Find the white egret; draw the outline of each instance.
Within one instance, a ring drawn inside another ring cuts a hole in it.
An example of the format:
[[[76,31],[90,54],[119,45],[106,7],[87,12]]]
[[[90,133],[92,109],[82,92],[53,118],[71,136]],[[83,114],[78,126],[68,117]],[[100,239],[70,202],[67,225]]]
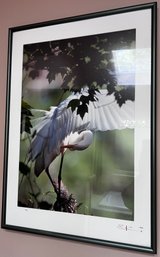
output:
[[[35,161],[34,171],[36,176],[39,176],[44,169],[46,172],[57,194],[57,198],[55,206],[55,210],[61,211],[63,206],[64,201],[61,187],[62,179],[61,174],[64,154],[67,149],[74,150],[83,150],[89,147],[92,142],[94,131],[105,131],[109,130],[129,128],[133,127],[134,121],[134,102],[129,100],[128,100],[120,107],[115,99],[114,95],[107,95],[107,90],[101,90],[95,94],[96,101],[89,101],[87,108],[83,118],[77,114],[77,110],[72,110],[68,105],[72,99],[81,99],[82,95],[85,96],[89,93],[87,89],[83,89],[80,93],[70,95],[68,98],[63,101],[56,107],[51,107],[50,111],[46,112],[44,117],[40,118],[39,122],[34,128],[36,132],[31,143],[29,154],[29,160]],[[56,157],[61,154],[61,159],[58,177],[58,188],[55,188],[55,185],[49,171],[49,167]]]
[[[40,119],[39,123],[35,127],[36,132],[32,141],[29,153],[29,160],[35,161],[35,172],[36,176],[39,176],[43,170],[48,170],[49,166],[57,156],[61,154],[63,155],[67,148],[71,150],[83,150],[87,148],[92,143],[93,133],[96,131],[103,131],[128,128],[132,128],[134,123],[134,102],[129,100],[128,100],[120,107],[115,99],[114,95],[107,95],[107,90],[100,90],[98,93],[97,91],[95,96],[97,100],[92,102],[91,100],[88,105],[88,110],[82,119],[79,114],[77,116],[76,110],[72,111],[70,106],[68,109],[68,103],[73,99],[79,99],[83,95],[87,95],[88,91],[84,88],[81,93],[73,94],[63,101],[56,107],[51,107],[50,111],[48,111],[44,117]]]

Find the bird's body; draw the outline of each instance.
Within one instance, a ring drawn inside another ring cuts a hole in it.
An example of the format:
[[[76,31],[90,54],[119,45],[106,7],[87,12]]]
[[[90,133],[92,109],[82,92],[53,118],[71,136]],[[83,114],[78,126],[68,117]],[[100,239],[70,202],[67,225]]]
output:
[[[29,160],[35,161],[35,174],[38,176],[44,169],[48,168],[51,163],[60,153],[64,152],[67,148],[71,150],[83,150],[87,148],[92,143],[93,133],[96,131],[104,131],[116,129],[123,129],[127,127],[133,127],[134,115],[134,102],[128,100],[120,108],[115,99],[114,95],[107,95],[107,90],[102,90],[96,93],[96,101],[90,101],[88,105],[88,110],[82,119],[79,114],[78,116],[75,109],[73,112],[70,107],[68,107],[69,102],[73,99],[80,99],[81,96],[87,94],[86,89],[80,93],[73,94],[63,101],[56,107],[51,107],[51,109],[48,113],[47,111],[46,114],[35,127],[36,133],[32,141],[29,154]]]

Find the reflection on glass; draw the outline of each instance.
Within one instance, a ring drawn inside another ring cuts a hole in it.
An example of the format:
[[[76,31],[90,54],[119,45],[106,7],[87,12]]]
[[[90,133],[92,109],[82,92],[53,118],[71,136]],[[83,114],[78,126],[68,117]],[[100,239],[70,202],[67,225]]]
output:
[[[135,67],[136,69],[135,62],[135,53],[136,53],[135,49],[127,49],[123,50],[118,50],[112,51],[113,55],[115,71],[115,74],[117,79],[118,85],[124,85],[128,86],[131,85],[135,85]]]
[[[129,102],[134,102],[135,88],[135,71],[137,68],[135,62],[135,30],[126,30],[99,35],[48,42],[24,45],[22,93],[21,135],[20,146],[20,166],[18,200],[18,205],[22,207],[37,208],[54,211],[59,188],[67,195],[66,208],[62,210],[67,212],[75,199],[76,209],[72,210],[78,214],[102,216],[110,218],[134,220],[134,129],[129,126],[123,126],[123,129],[114,129],[114,124],[122,118],[118,116],[119,110],[112,116],[112,109],[108,113],[108,120],[112,121],[117,120],[110,125],[111,129],[103,131],[96,131],[96,128],[92,129],[94,133],[94,139],[92,144],[86,149],[82,151],[72,151],[66,150],[62,168],[62,185],[56,190],[51,183],[51,179],[56,184],[61,164],[61,158],[60,153],[49,166],[50,180],[44,170],[37,178],[34,172],[35,160],[39,157],[38,153],[34,161],[28,160],[28,156],[33,138],[38,133],[45,123],[43,116],[50,108],[50,106],[58,106],[70,95],[80,94],[82,89],[87,90],[87,95],[84,94],[80,101],[74,101],[69,107],[74,111],[78,109],[77,114],[82,120],[88,112],[90,103],[95,107],[97,103],[96,94],[102,89],[106,90],[106,97],[114,97],[112,103],[117,103],[117,111]],[[43,164],[46,154],[41,154],[40,156]],[[40,147],[44,139],[42,136],[39,142]],[[65,130],[66,126],[63,123],[63,128],[58,128]],[[129,124],[127,119],[123,124]],[[96,124],[100,117],[97,117]],[[108,109],[112,106],[108,104]],[[51,139],[46,137],[46,141]],[[94,114],[91,118],[95,119]],[[35,125],[36,130],[32,129]],[[77,102],[81,103],[76,106]],[[91,119],[88,124],[92,123]]]

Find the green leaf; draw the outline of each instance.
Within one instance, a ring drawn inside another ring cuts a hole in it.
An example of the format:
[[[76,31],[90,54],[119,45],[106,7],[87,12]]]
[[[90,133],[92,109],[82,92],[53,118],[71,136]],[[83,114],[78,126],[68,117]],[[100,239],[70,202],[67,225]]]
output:
[[[27,109],[31,109],[32,108],[28,103],[23,100],[22,101],[22,108]]]
[[[82,104],[84,103],[85,104],[89,104],[89,96],[87,95],[88,96],[83,95],[80,97],[80,102],[81,100]]]
[[[89,100],[89,101],[94,102],[98,99],[92,94],[91,94],[88,96]]]
[[[30,134],[31,132],[32,125],[31,122],[31,118],[29,118],[33,116],[30,110],[32,107],[26,102],[22,100],[21,115],[21,135],[24,132],[26,132]]]
[[[22,108],[22,114],[24,114],[28,116],[33,116],[30,110],[25,108]]]
[[[72,113],[80,104],[80,99],[72,99],[68,104],[67,108],[71,107]]]
[[[47,76],[48,82],[50,83],[54,80],[55,80],[56,71],[50,71]]]
[[[83,118],[86,112],[87,113],[88,112],[88,108],[87,104],[82,104],[78,106],[77,110],[77,114],[79,114],[82,119],[83,119]]]
[[[19,170],[23,175],[27,175],[30,171],[30,169],[27,165],[22,162],[20,162],[19,165]]]
[[[125,104],[127,100],[129,100],[134,101],[135,99],[135,92],[134,87],[130,86],[131,87],[123,88],[122,90],[118,91],[115,92],[114,95],[117,102],[120,107],[124,104]]]
[[[29,76],[29,78],[30,76],[33,80],[39,76],[39,71],[35,69],[35,70],[30,71]]]

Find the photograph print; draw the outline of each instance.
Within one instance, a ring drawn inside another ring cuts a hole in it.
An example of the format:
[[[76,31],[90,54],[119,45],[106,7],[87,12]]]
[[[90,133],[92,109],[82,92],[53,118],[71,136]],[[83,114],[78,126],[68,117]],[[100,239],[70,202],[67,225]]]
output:
[[[117,219],[134,220],[134,119],[135,81],[135,48],[136,36],[135,29],[121,31],[61,40],[28,44],[23,46],[23,76],[22,83],[21,124],[18,191],[18,206],[63,212],[97,216]]]

